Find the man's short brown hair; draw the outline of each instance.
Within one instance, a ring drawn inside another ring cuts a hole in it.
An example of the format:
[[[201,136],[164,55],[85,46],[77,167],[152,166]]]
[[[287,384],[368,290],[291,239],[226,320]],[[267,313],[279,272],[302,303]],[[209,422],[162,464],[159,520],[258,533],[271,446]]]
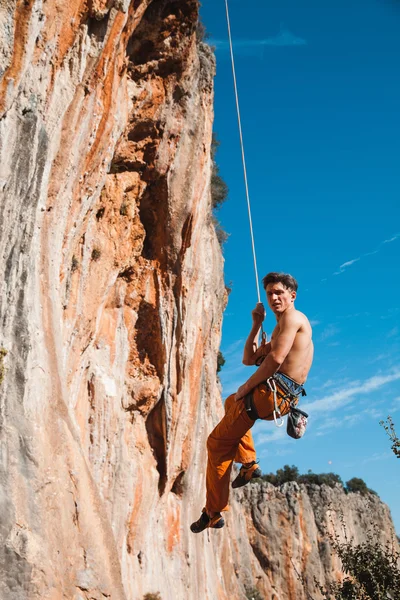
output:
[[[262,279],[264,289],[266,289],[268,284],[275,283],[281,283],[285,288],[295,292],[297,292],[298,284],[296,280],[292,275],[283,273],[275,272],[270,272]]]

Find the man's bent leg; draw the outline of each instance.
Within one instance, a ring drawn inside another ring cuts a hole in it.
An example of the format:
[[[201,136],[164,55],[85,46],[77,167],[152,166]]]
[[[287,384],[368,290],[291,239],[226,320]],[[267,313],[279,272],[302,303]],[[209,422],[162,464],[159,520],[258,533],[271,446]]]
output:
[[[226,400],[226,414],[210,435],[207,442],[208,454],[208,459],[206,480],[207,492],[206,509],[209,514],[220,512],[228,509],[230,475],[233,462],[236,456],[240,454],[240,460],[246,463],[255,461],[255,450],[251,439],[245,436],[254,423],[248,416],[244,408],[244,401],[235,402],[233,395]],[[241,443],[244,437],[245,443]],[[239,445],[242,446],[239,452]]]
[[[252,462],[256,460],[256,455],[252,433],[250,428],[242,437],[238,445],[237,451],[234,458],[234,462],[244,464]],[[230,395],[225,402],[225,413],[236,403],[234,399],[236,395]],[[255,422],[250,420],[252,424]]]

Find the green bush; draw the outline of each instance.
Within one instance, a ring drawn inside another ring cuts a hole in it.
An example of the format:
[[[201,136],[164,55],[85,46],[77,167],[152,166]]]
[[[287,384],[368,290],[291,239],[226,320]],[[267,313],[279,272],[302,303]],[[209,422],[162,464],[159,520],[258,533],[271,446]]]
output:
[[[203,22],[199,20],[197,24],[196,31],[197,41],[200,42],[204,42],[209,39],[209,35]]]
[[[384,428],[389,437],[392,442],[391,448],[396,457],[400,459],[400,441],[396,434],[393,422],[391,416],[388,416],[387,421],[380,421],[380,423]]]
[[[216,154],[220,143],[215,133],[213,133],[211,147],[212,168],[210,185],[211,193],[211,204],[213,212],[213,222],[218,240],[222,248],[229,236],[229,235],[223,228],[216,216],[215,211],[217,211],[227,199],[229,191],[227,185],[220,175],[219,172],[219,168],[216,161]]]
[[[298,479],[298,483],[311,484],[322,485],[324,484],[330,487],[335,487],[336,484],[340,484],[343,488],[343,482],[340,476],[332,472],[328,473],[316,474],[310,470],[307,474],[300,475]]]
[[[289,465],[285,465],[282,469],[277,470],[276,474],[271,473],[263,475],[261,479],[270,483],[276,486],[282,485],[284,483],[292,481],[298,481],[299,476],[299,472],[297,467],[293,465],[290,467]]]
[[[355,493],[359,493],[362,495],[372,494],[377,495],[374,491],[367,487],[366,483],[361,479],[359,478],[352,478],[352,479],[346,482],[346,488],[348,492]]]
[[[341,519],[345,539],[343,543],[333,526],[333,532],[325,531],[333,550],[341,560],[345,577],[342,583],[333,583],[324,589],[315,578],[316,585],[325,600],[395,600],[400,598],[400,554],[395,547],[396,541],[398,548],[399,537],[383,545],[379,540],[381,534],[378,524],[372,524],[366,532],[366,541],[355,545],[352,540],[348,540],[343,513]],[[380,423],[385,429],[393,443],[392,450],[396,456],[400,458],[400,442],[397,436],[390,415],[386,423],[382,421]],[[362,494],[375,493],[367,487],[364,481],[358,478],[353,478],[346,483],[346,491],[351,492],[357,492]]]
[[[219,168],[216,161],[216,154],[220,143],[215,133],[213,133],[211,147],[212,166],[211,183],[211,194],[212,208],[217,211],[221,206],[227,199],[229,191],[228,187],[226,183],[220,175]]]
[[[143,600],[162,600],[159,592],[155,592],[157,593],[146,593],[143,598]]]
[[[342,521],[345,537],[345,542],[341,542],[337,533],[327,534],[333,549],[340,559],[346,576],[343,582],[332,584],[325,589],[316,581],[317,586],[323,596],[327,600],[377,600],[395,599],[400,598],[400,572],[399,565],[400,555],[394,548],[394,542],[383,545],[378,541],[380,537],[380,531],[377,525],[371,526],[366,535],[366,541],[360,544],[354,545],[352,541],[348,541],[342,514]]]
[[[362,479],[357,478],[353,478],[347,482],[345,487],[340,476],[331,472],[318,474],[314,473],[310,470],[305,474],[300,475],[297,467],[293,466],[285,465],[282,469],[278,469],[276,473],[271,473],[262,475],[261,479],[275,486],[279,486],[284,483],[293,481],[302,484],[309,485],[313,484],[318,485],[326,485],[333,488],[338,484],[342,486],[346,493],[359,493],[363,495],[370,494],[377,495],[375,491],[371,490]]]
[[[224,357],[221,351],[218,352],[217,361],[217,373],[219,373],[226,362]]]

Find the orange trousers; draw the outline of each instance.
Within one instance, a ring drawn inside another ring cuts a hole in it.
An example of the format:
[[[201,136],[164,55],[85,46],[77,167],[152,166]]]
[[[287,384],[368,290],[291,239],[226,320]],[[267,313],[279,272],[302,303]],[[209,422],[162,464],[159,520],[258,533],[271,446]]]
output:
[[[228,509],[230,478],[233,462],[248,463],[256,460],[256,454],[251,429],[255,422],[248,417],[244,404],[244,398],[236,402],[234,393],[225,400],[225,415],[208,437],[207,443],[208,459],[206,477],[206,511],[211,512],[220,512]],[[261,384],[253,390],[253,401],[259,415],[263,420],[273,420],[274,401],[272,392],[266,384]],[[283,416],[289,411],[290,402],[286,399],[282,404],[278,401],[280,411]]]

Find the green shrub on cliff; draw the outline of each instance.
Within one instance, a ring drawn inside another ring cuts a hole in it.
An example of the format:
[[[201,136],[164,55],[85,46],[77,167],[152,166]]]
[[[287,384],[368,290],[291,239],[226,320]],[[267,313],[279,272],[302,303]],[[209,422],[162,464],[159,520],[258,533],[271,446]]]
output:
[[[341,518],[345,541],[343,542],[333,526],[333,534],[326,529],[326,535],[330,542],[332,548],[341,561],[345,577],[341,583],[334,583],[324,588],[315,580],[317,586],[325,600],[395,600],[400,599],[400,555],[398,548],[400,541],[398,537],[385,544],[380,543],[381,532],[377,524],[372,524],[366,534],[366,540],[360,544],[354,544],[354,540],[348,540],[344,518],[342,514]],[[396,434],[393,421],[389,415],[387,422],[381,421],[380,423],[387,432],[392,443],[392,449],[396,457],[400,458],[400,441]],[[363,480],[354,477],[346,483],[347,491],[360,493],[364,495],[374,492],[368,488]]]
[[[346,491],[354,493],[360,493],[361,495],[365,495],[369,493],[372,494],[377,495],[376,492],[367,487],[366,483],[361,479],[359,478],[352,478],[352,479],[346,482]]]
[[[197,41],[200,42],[206,42],[209,38],[210,37],[205,26],[203,22],[199,20],[197,24],[196,31]]]
[[[211,187],[212,209],[219,209],[226,200],[228,196],[229,190],[227,185],[220,175],[219,167],[216,161],[216,154],[220,143],[215,133],[213,133],[211,147],[212,166],[211,181]]]
[[[262,475],[261,479],[270,483],[275,486],[282,485],[284,483],[294,481],[298,481],[299,476],[299,472],[297,467],[293,465],[290,467],[289,465],[285,465],[282,469],[277,470],[276,474],[271,473]]]
[[[282,469],[277,470],[276,474],[271,473],[263,475],[261,478],[275,486],[283,485],[281,484],[294,481],[298,483],[322,485],[323,484],[333,487],[337,484],[343,485],[342,479],[336,473],[328,473],[316,474],[309,470],[307,474],[300,475],[297,467],[293,465],[290,467],[289,465],[285,465]]]
[[[337,483],[344,487],[343,482],[340,476],[332,472],[328,473],[316,474],[309,470],[307,474],[300,475],[298,479],[299,483],[320,485],[324,484],[330,487],[334,487]]]
[[[222,205],[227,199],[229,191],[227,185],[220,175],[219,168],[216,161],[216,154],[220,143],[215,133],[213,133],[211,145],[212,168],[210,185],[211,193],[211,203],[213,214],[212,218],[218,240],[221,246],[225,243],[229,236],[229,235],[223,228],[216,215],[216,213]]]
[[[316,584],[325,600],[394,600],[400,598],[400,571],[399,566],[400,554],[394,547],[394,540],[384,545],[379,541],[380,537],[379,527],[375,524],[367,531],[365,542],[356,545],[347,539],[347,535],[343,515],[342,516],[342,524],[346,541],[341,541],[337,532],[327,534],[332,548],[341,561],[345,577],[342,583],[333,583],[324,589],[316,580]]]
[[[217,373],[219,373],[226,362],[224,357],[221,351],[218,352],[217,361]]]
[[[276,473],[271,473],[262,475],[261,479],[270,483],[275,486],[279,486],[287,482],[296,482],[300,484],[311,485],[326,485],[330,487],[334,487],[338,484],[342,486],[346,493],[359,493],[363,495],[370,494],[377,495],[375,491],[367,487],[366,483],[361,478],[353,478],[344,485],[340,476],[331,472],[318,474],[314,473],[310,470],[305,474],[299,474],[299,469],[295,466],[285,465],[282,469],[278,469]]]
[[[392,442],[391,448],[396,457],[400,459],[400,441],[396,434],[393,422],[391,416],[387,416],[387,421],[380,421],[380,423],[384,428],[389,437]]]

